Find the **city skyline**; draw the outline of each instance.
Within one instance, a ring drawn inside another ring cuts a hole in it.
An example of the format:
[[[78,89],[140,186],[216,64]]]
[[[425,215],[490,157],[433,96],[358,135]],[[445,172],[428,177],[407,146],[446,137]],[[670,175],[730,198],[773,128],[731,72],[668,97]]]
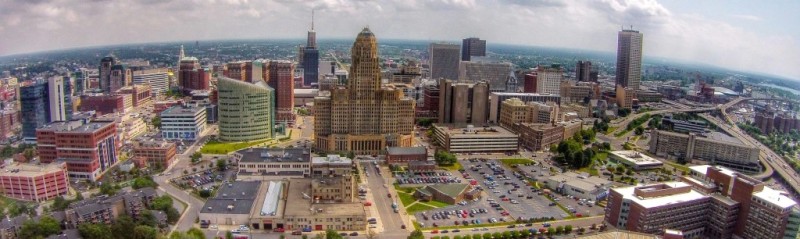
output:
[[[271,1],[202,1],[188,5],[182,1],[104,2],[78,3],[67,0],[29,2],[15,1],[0,3],[3,22],[0,26],[0,33],[4,35],[0,49],[0,55],[6,55],[77,47],[151,42],[226,39],[301,38],[310,27],[311,10],[315,9],[317,21],[315,29],[320,39],[347,38],[349,33],[368,25],[385,39],[438,40],[456,41],[466,37],[480,37],[492,45],[498,43],[594,50],[613,52],[616,44],[616,31],[632,26],[646,35],[644,50],[646,57],[659,57],[709,64],[731,69],[743,69],[800,80],[800,69],[792,67],[800,62],[800,30],[788,22],[798,22],[799,17],[788,12],[799,7],[797,2],[784,2],[768,5],[745,2],[697,4],[635,0],[583,2],[575,1],[503,1],[494,4],[472,1],[378,1],[374,2],[342,1],[275,2]],[[118,8],[128,9],[120,14],[108,14]],[[212,8],[215,14],[204,14]],[[213,8],[202,7],[213,4]]]

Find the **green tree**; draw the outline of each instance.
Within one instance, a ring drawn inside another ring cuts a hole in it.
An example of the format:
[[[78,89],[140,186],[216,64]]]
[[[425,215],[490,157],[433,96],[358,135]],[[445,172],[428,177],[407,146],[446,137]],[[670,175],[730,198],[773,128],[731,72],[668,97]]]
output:
[[[446,151],[440,150],[435,153],[434,158],[437,164],[441,166],[449,166],[454,165],[457,161],[456,156]]]
[[[308,236],[307,235],[303,235],[302,234],[301,239],[308,239]]]
[[[209,190],[200,190],[199,192],[199,196],[203,198],[207,198],[211,196],[211,191]]]
[[[115,224],[110,225],[110,229],[112,233],[120,238],[128,239],[133,238],[134,233],[134,229],[136,225],[135,221],[128,215],[122,215],[113,223]]]
[[[492,234],[487,232],[483,234],[483,238],[485,239],[489,239],[492,238]]]
[[[643,134],[645,129],[641,126],[637,127],[635,129],[635,134],[637,135],[641,135]]]
[[[156,239],[158,235],[156,228],[149,226],[143,225],[139,225],[134,228],[133,239]]]
[[[154,227],[158,226],[158,221],[150,210],[143,210],[140,214],[137,221],[139,225],[149,226],[150,227]]]
[[[194,153],[189,157],[191,158],[191,162],[194,163],[195,163],[199,162],[202,157],[202,153],[200,153],[199,151]]]
[[[27,161],[29,161],[33,159],[36,154],[36,151],[32,148],[25,148],[23,152],[23,157],[25,157]]]
[[[342,239],[343,237],[336,231],[332,229],[329,229],[325,231],[325,239]]]
[[[347,155],[347,158],[354,159],[356,156],[354,152],[353,151],[349,151]]]
[[[148,176],[149,177],[139,177],[135,178],[132,184],[132,188],[135,189],[146,188],[144,187],[156,188],[158,185],[152,178]]]
[[[18,233],[21,238],[42,238],[59,233],[61,230],[59,222],[53,218],[49,216],[44,216],[38,220],[40,221],[29,220],[23,223],[22,227]]]
[[[64,199],[62,196],[57,196],[54,200],[52,205],[51,208],[54,211],[62,211],[66,209],[71,203],[72,201]]]
[[[531,234],[530,231],[526,230],[522,230],[520,233],[520,235],[522,238],[526,238],[530,237]]]
[[[564,226],[564,232],[566,233],[570,233],[574,230],[573,229],[572,225],[568,225]]]
[[[501,238],[502,234],[499,232],[495,232],[491,235],[495,238]]]
[[[557,226],[555,230],[556,234],[559,234],[563,232],[564,227],[560,225],[558,226]]]
[[[157,116],[155,117],[151,120],[151,124],[156,128],[160,129],[161,127],[161,118]]]
[[[549,227],[547,230],[547,234],[549,235],[553,235],[557,232],[556,231],[553,227]]]
[[[233,239],[233,235],[231,231],[226,231],[225,238],[228,239]]]
[[[220,171],[224,171],[226,168],[227,164],[227,160],[223,159],[218,159],[216,162],[217,169]]]
[[[118,190],[116,187],[115,187],[110,183],[103,183],[100,187],[100,193],[102,194],[112,196],[110,195],[115,195]]]
[[[113,239],[114,237],[111,231],[107,225],[103,224],[83,223],[78,226],[79,234],[85,239]]]

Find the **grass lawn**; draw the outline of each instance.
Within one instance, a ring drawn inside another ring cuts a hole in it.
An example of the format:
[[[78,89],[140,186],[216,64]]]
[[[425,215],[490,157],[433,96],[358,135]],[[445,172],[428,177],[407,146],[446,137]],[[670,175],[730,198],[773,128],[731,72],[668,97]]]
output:
[[[405,207],[416,201],[416,200],[413,196],[413,195],[402,192],[398,192],[398,197],[399,197],[402,204]]]
[[[452,204],[447,203],[439,201],[430,201],[425,203],[440,208],[452,205]]]
[[[266,139],[264,140],[251,141],[243,142],[230,142],[210,141],[204,145],[201,149],[201,153],[206,154],[225,154],[239,150],[245,148],[265,143],[271,141],[271,139]]]
[[[605,133],[607,135],[614,132],[619,127],[609,127]]]
[[[433,207],[418,203],[406,208],[406,211],[411,214],[414,213],[422,211],[426,211],[434,209],[436,209],[437,208]]]
[[[535,163],[532,160],[523,158],[508,158],[504,159],[500,159],[499,161],[508,167],[512,167],[512,165],[524,164]]]
[[[441,168],[451,171],[457,171],[464,168],[463,167],[459,162],[456,162],[455,164],[448,166],[438,166]]]

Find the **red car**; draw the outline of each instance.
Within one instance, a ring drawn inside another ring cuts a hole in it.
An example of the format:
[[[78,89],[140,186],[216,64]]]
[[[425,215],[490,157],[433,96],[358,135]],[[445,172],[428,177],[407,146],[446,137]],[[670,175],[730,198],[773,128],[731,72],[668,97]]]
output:
[[[272,231],[277,232],[281,233],[285,232],[285,229],[283,228],[277,228]]]
[[[439,230],[434,230],[430,232],[433,234],[438,234],[439,232]]]
[[[386,197],[391,198],[391,194],[390,193],[386,195],[388,196]]]

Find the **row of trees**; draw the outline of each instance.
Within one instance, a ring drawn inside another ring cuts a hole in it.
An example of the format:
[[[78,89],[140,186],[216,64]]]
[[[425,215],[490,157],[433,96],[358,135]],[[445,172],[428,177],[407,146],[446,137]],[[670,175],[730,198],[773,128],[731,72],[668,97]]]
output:
[[[451,238],[454,239],[515,239],[528,238],[534,234],[528,230],[510,230],[508,231],[491,233],[487,232],[482,234],[478,233],[470,235],[456,235]],[[572,225],[567,225],[565,226],[549,227],[546,229],[539,229],[535,234],[545,234],[550,236],[560,234],[570,234],[573,230]],[[425,238],[422,232],[418,230],[414,230],[406,239],[423,239]],[[450,239],[450,236],[434,236],[430,239]]]
[[[583,149],[583,144],[571,138],[567,140],[562,141],[556,146],[550,149],[551,151],[558,154],[553,159],[560,164],[564,165],[568,165],[572,168],[576,169],[586,167],[592,164],[592,159],[596,153],[593,148],[589,148]]]
[[[438,165],[443,166],[450,166],[454,165],[457,161],[456,156],[453,154],[443,150],[440,150],[435,153],[434,158],[435,161]]]

